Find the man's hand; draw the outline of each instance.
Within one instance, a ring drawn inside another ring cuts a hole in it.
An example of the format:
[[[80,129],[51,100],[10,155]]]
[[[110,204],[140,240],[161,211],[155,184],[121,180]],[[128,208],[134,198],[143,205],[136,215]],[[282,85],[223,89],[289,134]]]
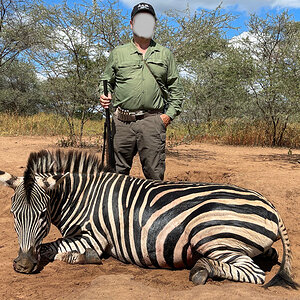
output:
[[[167,128],[167,126],[171,123],[171,119],[168,115],[164,114],[163,114],[160,116],[166,128]]]
[[[105,96],[104,94],[100,96],[100,103],[103,108],[107,109],[109,106],[111,102],[112,98],[111,94],[109,92],[108,96]]]

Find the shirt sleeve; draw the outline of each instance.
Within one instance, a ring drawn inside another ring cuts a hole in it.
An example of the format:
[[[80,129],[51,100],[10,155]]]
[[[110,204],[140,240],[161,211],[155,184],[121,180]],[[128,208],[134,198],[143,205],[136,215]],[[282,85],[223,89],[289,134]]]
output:
[[[108,82],[108,90],[111,94],[113,92],[115,85],[115,71],[114,64],[115,66],[114,57],[114,51],[112,51],[109,56],[105,69],[100,79],[100,83],[98,87],[98,93],[100,97],[104,92],[103,84],[103,80],[107,80]]]
[[[179,74],[177,68],[175,60],[174,55],[170,52],[169,64],[168,67],[167,86],[169,94],[169,96],[167,102],[167,109],[166,114],[172,119],[173,119],[178,115],[180,114],[182,109],[183,95],[183,90],[182,86],[180,82]]]

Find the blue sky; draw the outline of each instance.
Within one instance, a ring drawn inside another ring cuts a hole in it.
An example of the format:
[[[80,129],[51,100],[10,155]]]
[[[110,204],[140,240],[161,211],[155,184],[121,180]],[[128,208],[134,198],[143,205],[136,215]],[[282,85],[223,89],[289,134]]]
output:
[[[284,10],[289,10],[290,13],[295,21],[300,21],[300,0],[221,0],[162,0],[148,0],[144,1],[152,4],[158,14],[162,14],[165,10],[174,9],[183,10],[189,5],[190,9],[194,10],[199,9],[215,9],[222,1],[222,7],[225,12],[230,12],[239,17],[232,25],[235,27],[240,27],[240,30],[228,32],[230,36],[237,35],[247,30],[246,24],[251,13],[255,13],[262,17],[266,15],[266,13],[275,14],[282,12]],[[121,7],[130,11],[133,6],[142,1],[136,0],[120,0]]]
[[[229,37],[238,35],[247,30],[246,24],[251,13],[255,13],[262,18],[266,13],[275,14],[282,12],[284,10],[288,10],[293,19],[300,22],[300,0],[222,0],[222,7],[225,12],[230,12],[239,17],[232,25],[241,29],[228,32]],[[144,0],[146,2],[152,4],[157,14],[159,15],[163,14],[167,10],[173,9],[184,10],[188,4],[191,10],[202,9],[215,9],[220,4],[221,0],[148,0]],[[129,18],[132,7],[136,4],[143,1],[143,0],[119,0],[119,6],[126,12],[127,10]],[[92,0],[67,0],[68,4],[92,3]],[[44,0],[48,4],[58,4],[62,1],[56,0]]]

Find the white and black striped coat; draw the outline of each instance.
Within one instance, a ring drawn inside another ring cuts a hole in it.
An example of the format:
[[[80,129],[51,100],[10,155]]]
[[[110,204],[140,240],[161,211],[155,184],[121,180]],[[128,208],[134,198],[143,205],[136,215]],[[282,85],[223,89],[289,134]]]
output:
[[[28,270],[25,263],[29,252],[31,257],[40,254],[49,258],[62,260],[71,263],[100,263],[102,255],[106,253],[124,262],[152,268],[191,268],[190,279],[196,284],[203,284],[209,276],[254,283],[264,283],[265,274],[251,259],[261,254],[277,258],[277,252],[270,246],[279,238],[283,239],[284,257],[279,272],[268,285],[279,285],[298,286],[291,280],[291,253],[287,233],[281,218],[272,204],[257,192],[230,185],[179,182],[179,183],[144,180],[124,175],[105,172],[96,157],[75,151],[66,153],[58,151],[51,153],[46,150],[31,154],[23,178],[18,178],[0,171],[0,181],[15,189],[12,206],[20,247],[19,257],[15,261],[15,269],[20,272],[31,273],[34,269]],[[62,232],[62,238],[51,243],[41,245],[42,240],[49,231],[51,222]]]

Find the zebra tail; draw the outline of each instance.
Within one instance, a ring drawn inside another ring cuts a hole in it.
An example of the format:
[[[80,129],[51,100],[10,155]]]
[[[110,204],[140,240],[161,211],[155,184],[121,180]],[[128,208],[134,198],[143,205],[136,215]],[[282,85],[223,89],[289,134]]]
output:
[[[283,246],[283,256],[279,271],[277,273],[269,282],[262,286],[266,289],[270,287],[271,286],[281,286],[287,288],[299,289],[300,285],[295,282],[292,278],[292,271],[291,273],[292,265],[292,255],[290,247],[290,244],[286,228],[280,216],[279,217],[279,235],[281,239]]]

